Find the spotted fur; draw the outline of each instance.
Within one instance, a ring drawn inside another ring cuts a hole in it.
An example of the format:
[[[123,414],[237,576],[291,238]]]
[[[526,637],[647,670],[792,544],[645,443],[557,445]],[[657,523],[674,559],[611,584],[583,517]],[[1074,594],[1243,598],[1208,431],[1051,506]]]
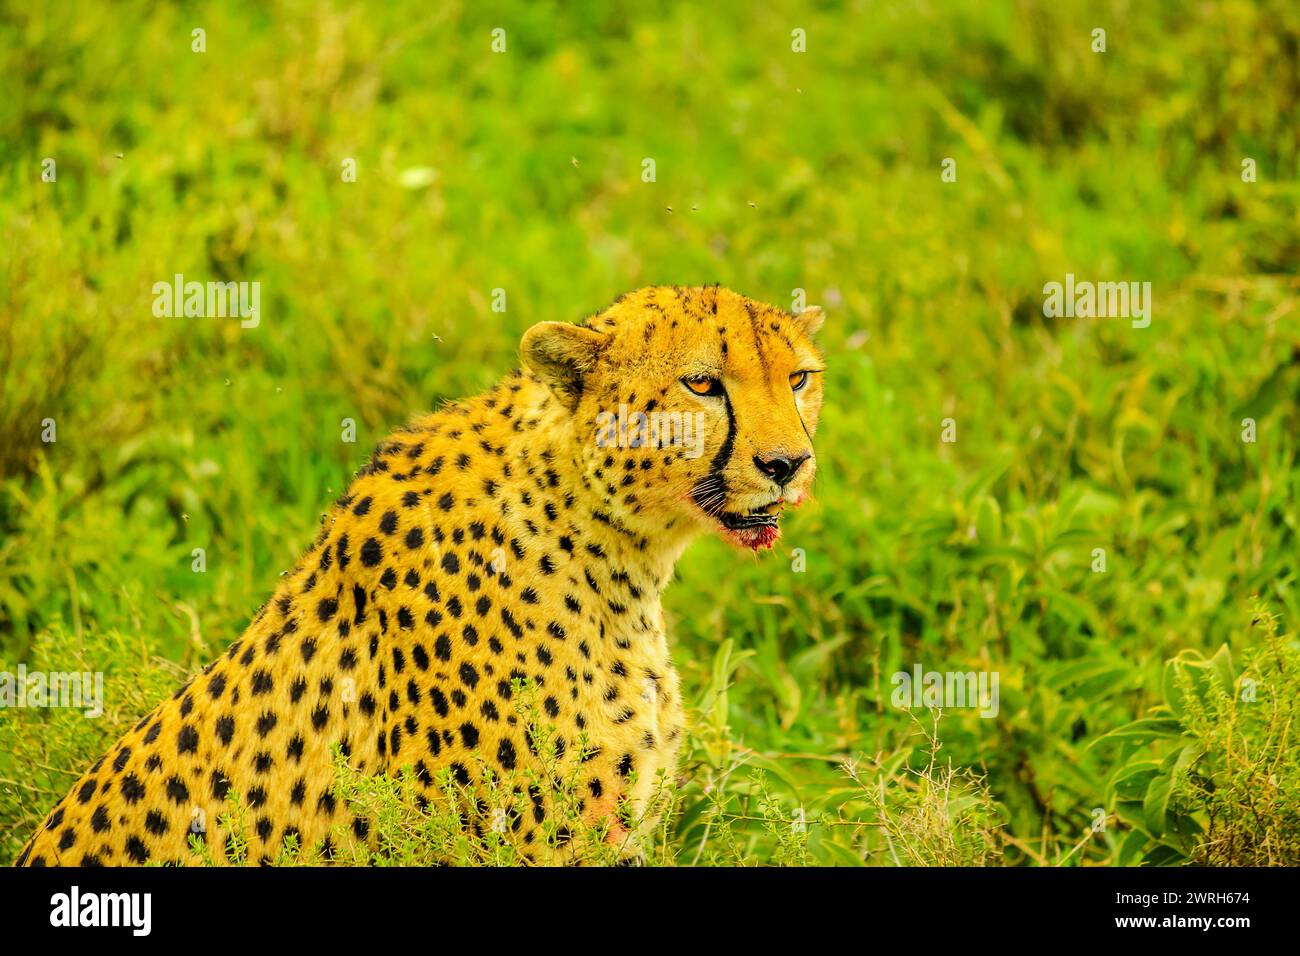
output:
[[[196,815],[207,821],[202,837],[217,860],[227,859],[227,834],[217,824],[227,792],[235,787],[249,813],[249,863],[272,861],[288,836],[331,857],[349,840],[371,841],[369,820],[353,816],[332,791],[331,747],[340,746],[350,765],[370,775],[411,767],[430,798],[443,768],[473,788],[484,767],[510,774],[537,761],[511,701],[516,679],[530,680],[567,767],[579,766],[586,818],[609,822],[611,838],[626,838],[614,812],[622,800],[643,807],[658,770],[672,770],[685,729],[681,691],[666,638],[659,598],[685,545],[701,532],[716,532],[737,546],[757,549],[774,543],[780,506],[802,502],[812,485],[811,441],[821,404],[820,358],[810,339],[821,313],[810,309],[796,316],[717,287],[656,287],[633,292],[581,325],[542,323],[523,336],[524,366],[485,394],[418,419],[383,442],[327,515],[322,533],[237,642],[141,721],[83,775],[43,822],[18,859],[20,865],[116,865],[194,861],[187,842]],[[682,447],[605,447],[596,439],[600,414],[620,407],[703,415],[703,455]],[[535,794],[533,811],[513,825],[514,837],[534,857],[548,801]],[[712,379],[723,394],[699,396],[688,384]],[[770,471],[772,461],[798,462],[780,484]],[[800,371],[809,373],[798,392],[791,386]]]

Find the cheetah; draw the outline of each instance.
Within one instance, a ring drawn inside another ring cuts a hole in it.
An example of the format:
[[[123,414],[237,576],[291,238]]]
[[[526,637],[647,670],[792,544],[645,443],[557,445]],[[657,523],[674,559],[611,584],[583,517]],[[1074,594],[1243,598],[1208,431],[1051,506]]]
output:
[[[516,773],[539,760],[511,701],[526,681],[555,731],[554,751],[580,782],[582,816],[622,840],[661,771],[672,773],[686,727],[681,688],[671,661],[660,598],[686,545],[696,536],[714,532],[739,549],[770,549],[780,535],[780,513],[810,497],[815,465],[812,442],[821,409],[823,360],[813,338],[823,318],[816,307],[793,313],[712,287],[645,287],[579,324],[543,322],[528,329],[520,342],[523,365],[489,391],[414,420],[385,439],[325,516],[317,539],[230,648],[139,722],[80,778],[21,851],[17,865],[195,864],[192,819],[209,820],[197,833],[216,862],[271,863],[289,839],[331,861],[354,841],[374,841],[371,824],[335,796],[336,754],[364,775],[411,773],[426,794],[437,796],[436,775],[447,771],[472,792],[485,772]],[[531,792],[509,829],[529,860],[540,859],[547,795]],[[251,830],[238,860],[217,821],[232,787],[246,809]],[[682,421],[701,426],[688,443]]]

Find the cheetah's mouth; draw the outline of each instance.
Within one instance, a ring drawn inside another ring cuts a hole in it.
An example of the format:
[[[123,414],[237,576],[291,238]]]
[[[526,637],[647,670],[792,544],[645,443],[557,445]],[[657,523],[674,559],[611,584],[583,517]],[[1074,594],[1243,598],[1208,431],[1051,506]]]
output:
[[[753,528],[769,527],[773,528],[778,527],[779,518],[783,503],[783,499],[778,499],[770,504],[746,513],[724,513],[719,516],[719,520],[726,529],[735,531]]]
[[[784,505],[784,499],[778,499],[770,503],[745,513],[725,512],[716,517],[723,530],[723,537],[737,545],[753,550],[772,547],[780,534],[779,525],[779,518]]]
[[[720,475],[712,474],[698,481],[688,496],[710,522],[715,522],[722,537],[736,546],[754,550],[772,547],[780,535],[779,518],[785,503],[784,496],[744,512],[724,510],[729,494]]]

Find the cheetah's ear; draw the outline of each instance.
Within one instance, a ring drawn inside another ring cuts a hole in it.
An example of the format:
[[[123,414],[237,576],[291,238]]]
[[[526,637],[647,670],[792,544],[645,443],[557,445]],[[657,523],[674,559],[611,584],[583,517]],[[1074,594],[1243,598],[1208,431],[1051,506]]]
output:
[[[822,326],[824,319],[824,314],[821,306],[807,306],[794,317],[800,323],[808,336],[813,336]]]
[[[600,353],[608,340],[606,335],[591,329],[567,323],[555,322],[542,322],[526,330],[521,343],[521,351],[525,365],[547,384],[570,410],[575,407],[582,392],[584,378],[595,366]]]

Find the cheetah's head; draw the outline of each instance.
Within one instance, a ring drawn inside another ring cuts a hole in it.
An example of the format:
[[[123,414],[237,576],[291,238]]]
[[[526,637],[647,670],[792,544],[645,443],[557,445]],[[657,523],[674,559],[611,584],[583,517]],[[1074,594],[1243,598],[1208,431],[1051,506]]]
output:
[[[779,518],[784,505],[799,506],[810,494],[815,468],[812,440],[822,403],[822,359],[811,338],[822,322],[821,309],[809,308],[795,315],[718,287],[651,287],[629,294],[581,325],[547,322],[528,329],[521,344],[525,362],[552,390],[572,416],[577,452],[589,485],[603,497],[606,508],[625,525],[651,534],[710,529],[735,545],[753,549],[771,547],[779,535]]]

